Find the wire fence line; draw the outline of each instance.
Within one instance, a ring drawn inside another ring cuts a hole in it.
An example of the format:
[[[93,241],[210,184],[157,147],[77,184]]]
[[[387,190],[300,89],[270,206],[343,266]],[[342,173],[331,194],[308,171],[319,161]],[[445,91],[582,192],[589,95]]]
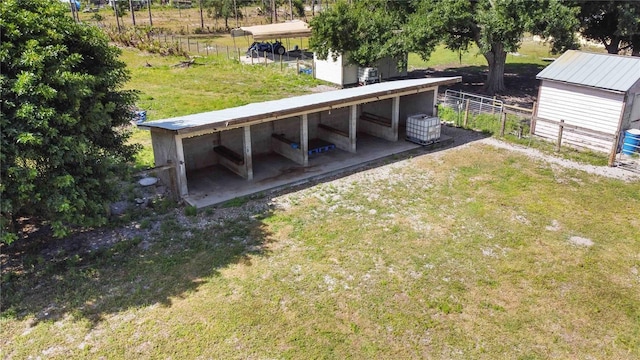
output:
[[[530,127],[533,113],[533,109],[505,105],[503,101],[493,98],[475,94],[452,90],[446,90],[445,95],[440,104],[440,110],[439,115],[444,121],[454,125],[494,133],[499,133],[501,137],[507,134],[511,134],[521,138],[530,136]]]
[[[313,56],[312,54],[301,50],[287,51],[282,54],[276,54],[266,51],[251,51],[247,48],[234,46],[216,44],[204,39],[196,37],[160,33],[151,35],[153,39],[164,46],[172,46],[189,55],[205,55],[226,56],[226,58],[236,60],[243,64],[260,65],[279,65],[281,70],[292,68],[296,68],[298,74],[314,74]]]

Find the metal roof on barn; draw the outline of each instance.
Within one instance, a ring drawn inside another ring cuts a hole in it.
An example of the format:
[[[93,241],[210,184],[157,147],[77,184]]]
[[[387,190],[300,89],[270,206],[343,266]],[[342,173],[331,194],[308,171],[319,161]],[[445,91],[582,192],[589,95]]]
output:
[[[569,50],[562,55],[539,73],[536,78],[543,80],[550,80],[603,89],[614,91],[626,92],[637,82],[640,80],[640,58],[635,57],[584,52],[573,50]]]
[[[244,36],[253,36],[254,40],[266,40],[278,38],[311,37],[311,29],[306,22],[299,20],[286,21],[288,22],[272,24],[261,25],[240,27],[231,31],[231,37]]]
[[[397,96],[421,92],[442,85],[447,85],[461,82],[461,77],[450,77],[403,80],[393,81],[358,87],[311,94],[263,102],[253,103],[242,106],[220,110],[176,117],[168,119],[146,122],[139,126],[144,128],[168,131],[180,134],[187,134],[202,131],[217,131],[269,121],[284,119],[303,114],[339,108],[355,104],[370,102]]]

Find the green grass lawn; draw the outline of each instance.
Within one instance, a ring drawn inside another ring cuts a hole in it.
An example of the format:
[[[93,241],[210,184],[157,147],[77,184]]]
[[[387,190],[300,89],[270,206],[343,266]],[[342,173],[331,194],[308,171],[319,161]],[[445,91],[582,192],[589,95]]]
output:
[[[135,89],[141,93],[137,106],[147,111],[147,120],[155,120],[243,105],[250,103],[271,100],[305,93],[321,82],[306,75],[296,75],[294,68],[281,72],[279,64],[269,66],[259,65],[241,65],[236,61],[227,59],[226,54],[204,56],[196,58],[196,64],[186,68],[174,66],[185,58],[143,53],[136,50],[124,49],[121,58],[126,62],[131,73],[131,80],[128,84],[128,88]],[[136,161],[139,167],[153,166],[153,160],[150,136],[148,131],[135,130],[131,140],[144,146]]]
[[[197,216],[183,216],[181,210],[149,218],[136,225],[150,232],[93,255],[73,256],[43,265],[38,259],[23,259],[24,273],[3,273],[2,289],[3,311],[0,320],[0,344],[4,358],[214,358],[356,358],[369,359],[444,358],[503,359],[588,358],[633,359],[640,357],[640,221],[640,184],[617,181],[553,166],[488,146],[474,145],[427,156],[417,157],[274,198],[275,207],[268,206],[269,199],[250,200],[231,208],[200,211]],[[593,246],[572,244],[572,236],[592,240]]]

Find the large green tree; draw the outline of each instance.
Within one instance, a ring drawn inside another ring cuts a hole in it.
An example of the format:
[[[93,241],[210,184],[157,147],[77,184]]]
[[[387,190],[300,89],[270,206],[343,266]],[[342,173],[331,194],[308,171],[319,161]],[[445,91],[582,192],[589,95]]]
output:
[[[597,1],[589,0],[578,0],[574,3],[580,7],[579,20],[580,18],[580,32],[583,37],[602,43],[605,47],[608,53],[615,54],[627,49],[632,49],[633,55],[640,56],[640,1],[634,0],[628,0],[624,1],[616,0]]]
[[[363,1],[359,0],[354,0],[350,4],[340,0],[311,20],[310,24],[312,31],[310,46],[320,59],[325,59],[331,54],[334,58],[341,54],[346,54],[351,63],[362,66],[367,66],[384,57],[388,56],[404,60],[407,49],[401,35],[401,30],[411,10],[410,2],[403,2],[380,0]]]
[[[2,0],[0,4],[0,62],[1,127],[0,142],[0,207],[3,242],[11,241],[17,237],[16,219],[26,217],[51,223],[55,236],[64,236],[71,226],[95,226],[105,224],[109,202],[117,198],[119,188],[115,176],[124,172],[137,147],[127,143],[128,133],[123,130],[131,118],[131,108],[136,98],[135,92],[121,90],[129,76],[125,64],[118,59],[119,49],[109,45],[107,37],[96,27],[75,23],[68,13],[68,8],[58,1],[44,0]]]
[[[559,0],[418,0],[417,9],[411,16],[406,28],[406,33],[411,47],[425,57],[432,51],[434,43],[443,42],[449,49],[465,51],[472,42],[476,44],[486,59],[489,67],[485,88],[488,93],[504,92],[505,88],[504,81],[504,69],[507,53],[516,51],[520,46],[523,35],[527,32],[551,39],[552,51],[559,52],[575,46],[574,33],[577,28],[577,9],[567,6]]]

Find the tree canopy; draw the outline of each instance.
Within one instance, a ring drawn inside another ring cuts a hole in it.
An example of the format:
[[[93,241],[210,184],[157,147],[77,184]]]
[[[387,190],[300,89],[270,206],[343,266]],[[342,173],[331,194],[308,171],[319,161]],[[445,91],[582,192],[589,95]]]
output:
[[[351,5],[341,0],[311,20],[312,35],[310,39],[310,45],[320,59],[326,59],[330,55],[336,58],[341,54],[346,54],[351,63],[362,66],[368,66],[378,60],[387,56],[403,59],[407,51],[400,35],[402,27],[409,12],[410,2],[398,2],[378,0],[370,1],[354,1]]]
[[[504,68],[507,52],[517,51],[524,33],[529,32],[551,39],[553,51],[561,51],[575,46],[574,32],[577,28],[577,9],[567,6],[559,0],[418,0],[402,2],[379,0],[372,1],[354,0],[349,3],[340,1],[311,21],[313,33],[309,44],[323,60],[329,55],[348,54],[351,63],[366,66],[385,56],[405,58],[399,55],[414,51],[427,59],[438,44],[443,43],[451,50],[467,51],[471,43],[475,43],[487,60],[489,68],[486,90],[491,93],[504,91]]]
[[[576,9],[567,6],[558,0],[420,0],[417,9],[411,16],[407,25],[407,32],[412,48],[425,57],[432,52],[434,44],[442,41],[449,49],[466,51],[472,42],[476,44],[488,62],[489,70],[485,86],[487,93],[504,92],[504,68],[507,53],[517,51],[525,31],[551,39],[552,51],[559,52],[575,46],[574,32],[577,28]]]
[[[580,9],[579,17],[580,23],[580,32],[582,36],[588,39],[602,43],[610,54],[616,54],[626,49],[632,49],[633,55],[640,56],[640,4],[637,0],[617,1],[610,0],[600,1],[577,0],[576,3]]]
[[[16,220],[25,217],[50,222],[56,236],[64,236],[71,226],[94,226],[104,224],[108,213],[108,202],[117,198],[119,186],[114,176],[123,173],[128,167],[126,163],[135,153],[138,147],[127,143],[128,133],[122,129],[132,120],[131,107],[136,99],[136,92],[121,89],[129,78],[125,64],[118,59],[119,49],[109,45],[107,37],[96,27],[75,23],[67,12],[68,8],[58,1],[42,0],[3,0],[0,4],[0,58],[1,62],[0,83],[2,110],[0,117],[0,176],[0,201],[2,240],[8,242],[17,238]]]

